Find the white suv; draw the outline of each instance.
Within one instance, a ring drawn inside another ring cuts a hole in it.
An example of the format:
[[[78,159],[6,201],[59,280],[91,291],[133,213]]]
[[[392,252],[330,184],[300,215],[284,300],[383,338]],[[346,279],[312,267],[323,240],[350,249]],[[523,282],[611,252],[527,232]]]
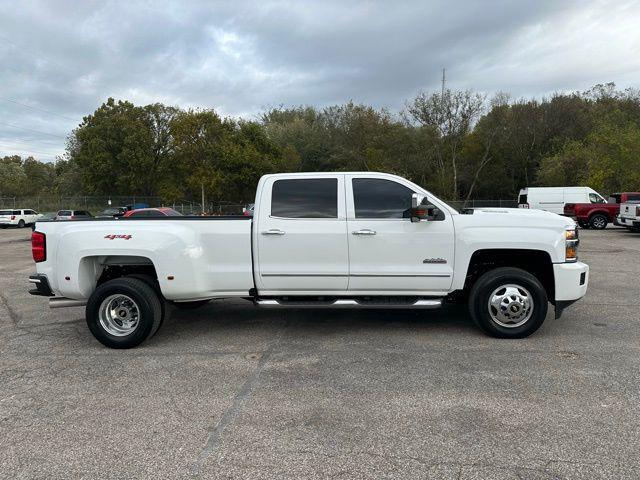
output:
[[[8,226],[15,226],[22,228],[28,225],[34,225],[37,220],[41,215],[36,212],[36,211],[28,209],[8,209],[4,210],[0,210],[0,227],[5,228]]]

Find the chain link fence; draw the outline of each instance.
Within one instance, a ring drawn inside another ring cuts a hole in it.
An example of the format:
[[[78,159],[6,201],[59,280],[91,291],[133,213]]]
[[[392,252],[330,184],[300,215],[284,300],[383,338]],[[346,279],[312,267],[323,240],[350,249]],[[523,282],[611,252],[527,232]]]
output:
[[[56,212],[60,210],[87,210],[95,215],[110,207],[135,207],[140,208],[147,207],[170,207],[186,215],[201,214],[203,210],[201,203],[187,200],[168,202],[157,196],[139,196],[135,195],[127,196],[75,196],[69,197],[43,195],[45,196],[0,197],[0,209],[33,209],[40,213],[49,212]],[[245,204],[240,204],[228,202],[207,202],[204,209],[205,213],[211,215],[223,215],[242,214]]]
[[[48,196],[16,197],[0,197],[0,209],[33,209],[41,213],[46,212],[56,212],[63,209],[87,210],[95,215],[110,207],[124,206],[170,207],[186,215],[200,215],[203,211],[201,203],[187,200],[172,202],[163,201],[162,197],[152,196],[132,196],[76,196],[70,197]],[[466,202],[458,200],[447,201],[448,204],[460,211],[466,208],[494,207],[517,208],[517,200],[487,199],[489,200],[470,200]],[[204,210],[206,215],[238,215],[243,213],[243,209],[249,202],[243,204],[231,202],[206,202]]]

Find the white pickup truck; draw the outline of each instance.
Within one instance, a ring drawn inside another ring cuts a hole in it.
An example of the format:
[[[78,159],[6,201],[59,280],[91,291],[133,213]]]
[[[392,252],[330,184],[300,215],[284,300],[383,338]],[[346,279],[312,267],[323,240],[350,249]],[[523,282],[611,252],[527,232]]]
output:
[[[617,223],[621,226],[623,226],[635,232],[640,232],[640,202],[634,200],[634,202],[621,203],[619,214],[617,218]]]
[[[38,273],[29,278],[35,286],[31,294],[49,296],[51,307],[86,305],[86,319],[91,332],[104,345],[115,348],[133,348],[155,333],[171,306],[196,307],[213,299],[240,297],[266,308],[438,308],[445,302],[467,301],[471,316],[484,332],[500,338],[523,338],[538,330],[547,315],[548,302],[554,304],[557,318],[564,307],[586,295],[589,266],[577,261],[578,233],[572,220],[549,212],[517,209],[478,209],[462,214],[407,179],[387,173],[280,173],[262,177],[257,187],[254,216],[222,217],[176,217],[39,222],[31,240]]]

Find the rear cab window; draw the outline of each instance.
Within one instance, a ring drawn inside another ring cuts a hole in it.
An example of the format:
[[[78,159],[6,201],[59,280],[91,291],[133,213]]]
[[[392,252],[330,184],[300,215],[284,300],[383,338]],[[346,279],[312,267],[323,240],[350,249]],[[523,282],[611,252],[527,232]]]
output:
[[[294,179],[279,179],[273,183],[271,195],[271,216],[280,218],[301,219],[338,219],[338,178],[296,178]]]

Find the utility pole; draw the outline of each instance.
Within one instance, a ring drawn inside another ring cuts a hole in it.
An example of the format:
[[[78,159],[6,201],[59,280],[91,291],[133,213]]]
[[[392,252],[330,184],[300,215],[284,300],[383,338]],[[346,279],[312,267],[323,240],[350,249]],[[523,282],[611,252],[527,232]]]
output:
[[[205,200],[204,185],[205,184],[201,183],[201,193],[202,211],[203,216],[205,212]]]
[[[441,94],[441,98],[444,98],[445,84],[445,73],[446,69],[444,67],[442,70],[442,77]]]

